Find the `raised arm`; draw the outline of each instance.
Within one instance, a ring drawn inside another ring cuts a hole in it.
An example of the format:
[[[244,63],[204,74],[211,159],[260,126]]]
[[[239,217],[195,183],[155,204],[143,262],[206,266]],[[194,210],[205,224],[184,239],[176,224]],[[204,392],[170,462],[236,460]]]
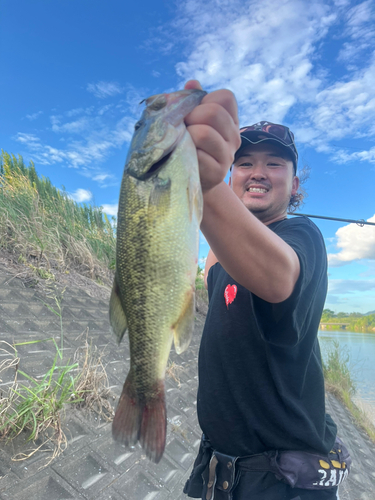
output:
[[[235,153],[241,144],[237,111],[237,104],[234,96],[229,90],[218,90],[205,96],[201,103],[186,118],[186,124],[197,148],[204,202],[203,218],[201,228],[216,258],[230,275],[239,283],[261,298],[272,303],[280,302],[288,298],[292,293],[300,272],[299,260],[293,249],[255,217],[223,180],[233,162]],[[190,80],[184,88],[200,88],[199,82]],[[205,280],[209,269],[206,264]]]

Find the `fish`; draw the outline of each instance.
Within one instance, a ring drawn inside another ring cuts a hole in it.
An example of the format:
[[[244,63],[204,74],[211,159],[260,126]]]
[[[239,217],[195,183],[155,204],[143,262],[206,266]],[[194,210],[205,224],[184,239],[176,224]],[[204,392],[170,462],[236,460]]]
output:
[[[195,280],[197,271],[199,243],[199,229],[203,211],[203,201],[196,148],[184,122],[184,118],[201,102],[206,92],[194,89],[155,95],[145,100],[146,106],[139,121],[135,124],[133,136],[127,156],[122,179],[118,206],[115,274],[109,307],[110,326],[119,343],[127,330],[129,336],[130,366],[119,400],[112,426],[113,439],[127,446],[133,446],[139,441],[146,455],[151,461],[158,463],[163,455],[166,443],[167,421],[164,379],[172,342],[178,355],[186,350],[192,337],[195,311]]]

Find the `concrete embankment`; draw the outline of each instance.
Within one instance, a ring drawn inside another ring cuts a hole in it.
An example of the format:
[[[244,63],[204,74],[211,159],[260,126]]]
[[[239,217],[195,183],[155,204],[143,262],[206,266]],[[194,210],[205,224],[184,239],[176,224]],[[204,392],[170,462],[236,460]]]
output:
[[[13,461],[12,457],[31,448],[24,435],[7,444],[0,443],[0,500],[27,500],[34,498],[40,500],[86,499],[105,500],[187,500],[181,490],[189,474],[200,441],[200,431],[196,416],[197,360],[200,338],[204,322],[204,310],[197,312],[194,338],[188,351],[179,356],[172,352],[170,361],[175,363],[175,368],[166,380],[168,423],[167,446],[162,460],[157,466],[149,462],[139,446],[129,450],[115,444],[111,436],[111,424],[102,420],[95,414],[73,409],[65,413],[64,428],[68,441],[67,449],[47,467],[43,467],[46,462],[48,444],[40,451],[24,461]],[[112,391],[118,398],[129,367],[129,352],[127,340],[119,348],[109,334],[108,313],[109,291],[78,278],[75,283],[61,283],[66,287],[61,304],[65,359],[72,358],[75,352],[82,344],[82,333],[88,330],[89,339],[100,349],[104,349],[104,362]],[[8,343],[47,339],[53,336],[60,343],[61,329],[59,318],[43,304],[56,305],[52,292],[48,295],[32,280],[26,279],[19,266],[0,259],[0,340]],[[375,500],[375,448],[362,431],[356,428],[348,411],[333,396],[327,395],[327,410],[338,424],[340,434],[353,455],[353,469],[349,480],[341,487],[340,500]],[[19,349],[20,369],[34,377],[40,376],[51,368],[56,351],[52,342],[30,344]],[[0,390],[6,390],[11,380],[11,375],[0,374]],[[62,291],[58,283],[54,292]]]

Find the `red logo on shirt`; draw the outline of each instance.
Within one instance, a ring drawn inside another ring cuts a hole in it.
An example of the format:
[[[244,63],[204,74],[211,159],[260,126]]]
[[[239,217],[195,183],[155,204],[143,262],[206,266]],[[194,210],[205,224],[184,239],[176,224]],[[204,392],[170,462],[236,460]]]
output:
[[[227,307],[228,309],[229,304],[231,304],[234,300],[236,296],[237,292],[237,286],[235,285],[227,285],[224,292],[224,296]]]

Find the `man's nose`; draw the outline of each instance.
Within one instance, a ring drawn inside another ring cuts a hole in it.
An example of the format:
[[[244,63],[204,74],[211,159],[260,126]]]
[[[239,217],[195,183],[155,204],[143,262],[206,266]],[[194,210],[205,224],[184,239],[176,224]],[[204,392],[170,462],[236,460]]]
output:
[[[259,179],[262,178],[266,178],[267,176],[266,170],[262,164],[255,164],[250,170],[251,178]]]

